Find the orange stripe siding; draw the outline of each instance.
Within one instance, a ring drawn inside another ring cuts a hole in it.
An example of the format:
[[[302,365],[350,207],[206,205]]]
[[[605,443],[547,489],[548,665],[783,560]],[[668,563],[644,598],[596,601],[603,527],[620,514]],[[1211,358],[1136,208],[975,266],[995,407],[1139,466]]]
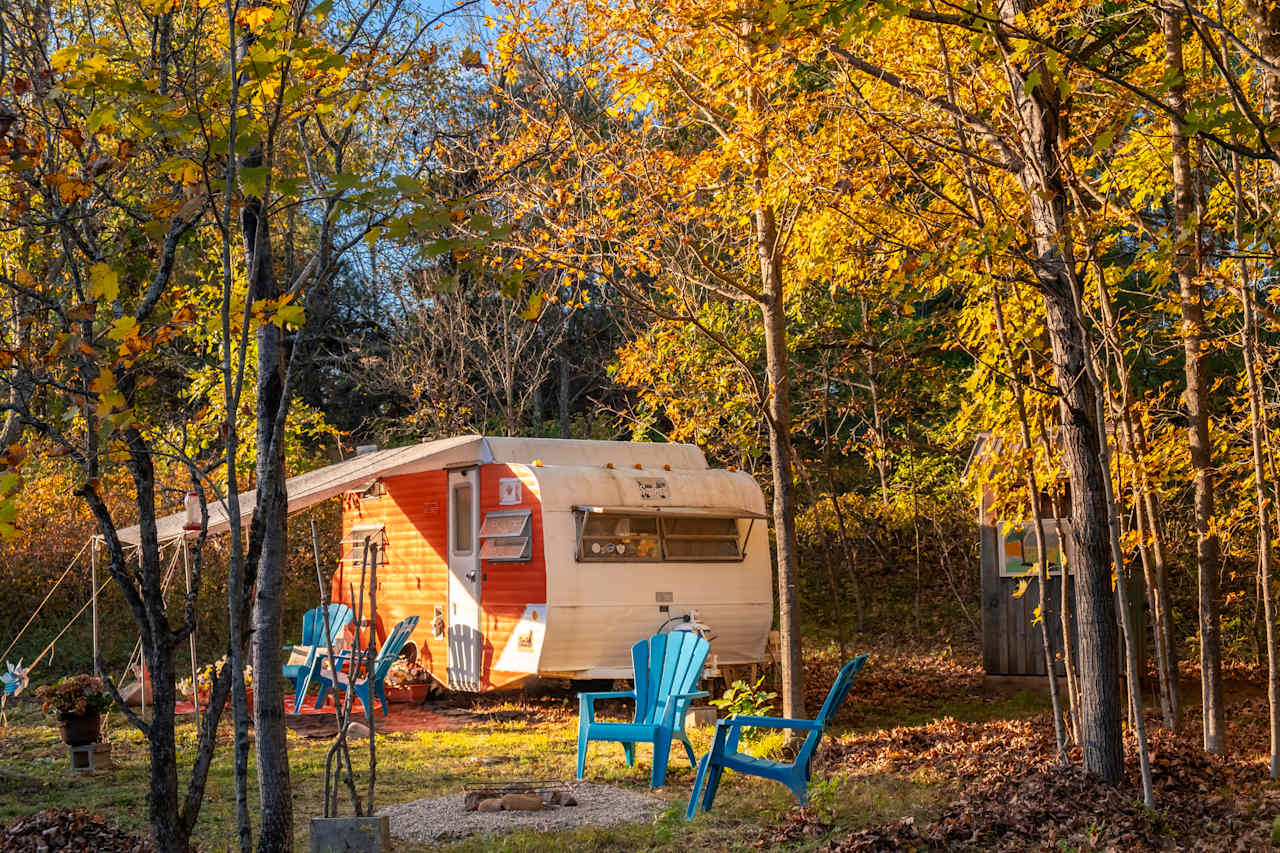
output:
[[[482,598],[482,618],[485,637],[485,678],[494,687],[499,687],[526,677],[528,673],[507,673],[491,669],[492,663],[499,656],[517,626],[527,604],[545,603],[546,599],[546,572],[540,495],[535,478],[524,467],[490,463],[481,469],[481,517],[489,511],[527,508],[532,510],[531,527],[532,536],[531,559],[527,562],[501,562],[483,561],[484,583]],[[521,504],[499,505],[500,480],[504,478],[522,479]]]
[[[420,622],[411,639],[419,648],[419,661],[442,683],[447,683],[447,640],[432,638],[431,624],[437,606],[447,613],[448,591],[447,541],[447,473],[441,470],[388,478],[383,481],[385,496],[370,501],[352,493],[343,498],[342,538],[349,538],[354,525],[383,523],[387,536],[386,563],[378,568],[378,632],[380,639],[401,619],[417,614]],[[522,479],[522,504],[501,507],[498,502],[499,479],[520,476],[510,465],[484,465],[481,472],[481,515],[493,509],[532,508],[532,560],[521,563],[484,562],[481,616],[485,652],[483,680],[487,687],[499,687],[525,677],[524,673],[489,671],[495,656],[500,654],[528,604],[545,602],[546,578],[539,496],[535,479],[527,473]],[[354,605],[346,583],[359,584],[358,565],[354,574],[344,577],[341,567],[334,575],[334,599]]]
[[[378,634],[382,639],[398,621],[413,615],[419,616],[419,623],[410,639],[418,648],[419,662],[443,683],[447,681],[447,645],[444,639],[432,639],[432,623],[436,606],[444,609],[447,602],[447,475],[442,470],[385,479],[383,497],[369,500],[353,494],[344,496],[342,532],[346,540],[355,525],[380,523],[385,526],[387,541],[386,564],[378,568]],[[343,581],[336,599],[355,605]],[[347,579],[353,585],[359,585],[358,565]],[[334,579],[341,580],[341,567]]]

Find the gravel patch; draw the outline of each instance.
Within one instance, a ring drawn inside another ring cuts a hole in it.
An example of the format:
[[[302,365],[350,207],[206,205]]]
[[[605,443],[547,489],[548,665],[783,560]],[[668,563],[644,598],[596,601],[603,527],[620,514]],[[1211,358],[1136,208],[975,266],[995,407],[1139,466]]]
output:
[[[465,810],[463,793],[437,798],[426,798],[381,808],[378,813],[390,816],[391,835],[405,839],[429,843],[484,833],[500,834],[518,829],[553,831],[651,821],[666,806],[662,800],[649,794],[583,781],[568,784],[579,805],[566,807],[547,807],[539,811],[505,811],[486,813]]]

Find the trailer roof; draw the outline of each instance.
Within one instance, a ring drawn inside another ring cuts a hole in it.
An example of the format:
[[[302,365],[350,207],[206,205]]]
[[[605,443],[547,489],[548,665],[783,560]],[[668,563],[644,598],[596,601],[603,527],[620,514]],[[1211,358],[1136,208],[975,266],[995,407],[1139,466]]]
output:
[[[694,445],[536,438],[516,438],[467,435],[366,453],[287,479],[288,513],[294,513],[343,493],[366,486],[381,478],[439,469],[497,462],[533,464],[536,460],[545,466],[572,465],[641,464],[647,467],[668,465],[674,470],[704,470],[708,467],[702,452]],[[156,520],[158,540],[163,544],[197,532],[184,530],[186,516],[183,510]],[[208,503],[208,534],[217,535],[230,530],[227,502],[219,500]],[[239,512],[241,527],[249,524],[255,507],[256,489],[239,494]],[[122,543],[140,545],[140,527],[136,525],[118,531]]]

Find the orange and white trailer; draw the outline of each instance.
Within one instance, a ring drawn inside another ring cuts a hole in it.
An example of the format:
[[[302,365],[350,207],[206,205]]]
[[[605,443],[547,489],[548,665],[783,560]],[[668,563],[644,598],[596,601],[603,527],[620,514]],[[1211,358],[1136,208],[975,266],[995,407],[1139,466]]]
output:
[[[657,631],[701,622],[711,634],[710,668],[762,663],[772,618],[771,559],[763,496],[754,478],[743,472],[710,468],[699,448],[684,444],[488,437],[470,435],[369,452],[288,480],[289,511],[341,496],[343,549],[331,582],[332,599],[345,602],[358,587],[366,540],[377,545],[377,632],[383,637],[400,620],[415,614],[420,620],[408,646],[437,681],[454,690],[480,691],[499,688],[532,676],[583,679],[630,677],[630,646]],[[210,503],[209,531],[215,534],[228,529],[224,504]],[[182,513],[160,520],[160,539],[182,536]],[[241,497],[245,525],[253,508],[252,492]]]
[[[699,619],[713,633],[711,663],[734,665],[761,662],[772,617],[771,570],[763,498],[756,482],[747,473],[709,469],[701,451],[691,445],[467,436],[368,454],[366,462],[379,472],[366,486],[346,492],[343,507],[344,555],[333,579],[334,598],[345,600],[358,579],[366,539],[380,543],[377,590],[379,633],[412,614],[421,617],[412,641],[420,663],[449,688],[474,691],[501,687],[528,677],[613,678],[631,675],[630,646],[656,631]]]

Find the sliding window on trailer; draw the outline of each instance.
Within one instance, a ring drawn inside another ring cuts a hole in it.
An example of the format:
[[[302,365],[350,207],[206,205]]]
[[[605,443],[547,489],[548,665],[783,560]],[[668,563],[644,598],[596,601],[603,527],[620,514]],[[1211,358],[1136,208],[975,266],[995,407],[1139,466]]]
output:
[[[575,507],[577,534],[576,559],[583,562],[684,562],[739,561],[743,559],[755,518],[738,515],[717,515],[623,508]],[[740,519],[749,521],[745,533],[741,530]]]

